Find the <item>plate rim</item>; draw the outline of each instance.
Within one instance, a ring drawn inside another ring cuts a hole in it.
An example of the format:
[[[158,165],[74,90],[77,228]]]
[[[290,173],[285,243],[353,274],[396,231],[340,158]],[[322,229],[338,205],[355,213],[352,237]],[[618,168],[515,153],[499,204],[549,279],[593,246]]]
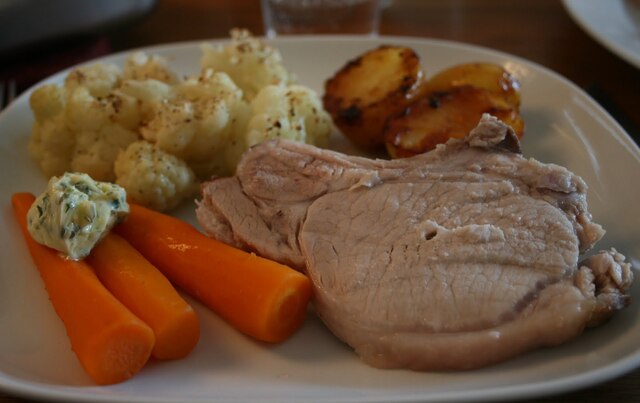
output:
[[[602,1],[574,0],[562,0],[564,7],[574,22],[594,40],[611,52],[634,67],[640,70],[640,53],[633,52],[627,49],[613,39],[596,28],[591,20],[585,17],[584,13],[581,12],[584,8],[595,4],[599,6],[606,4],[611,7],[611,1],[615,1],[618,5],[622,0],[610,0],[606,3]]]

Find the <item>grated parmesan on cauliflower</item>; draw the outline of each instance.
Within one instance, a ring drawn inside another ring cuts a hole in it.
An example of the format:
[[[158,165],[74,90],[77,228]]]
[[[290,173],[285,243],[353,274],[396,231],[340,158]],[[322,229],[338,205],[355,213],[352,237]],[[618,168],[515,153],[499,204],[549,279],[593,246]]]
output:
[[[194,174],[185,162],[146,141],[136,141],[128,146],[117,158],[115,164],[116,183],[125,188],[129,197],[135,202],[159,211],[165,211],[173,209],[184,200],[194,194],[198,187]]]
[[[292,77],[284,66],[281,54],[278,50],[255,38],[246,30],[233,29],[231,33],[231,43],[225,46],[221,45],[214,47],[208,44],[202,45],[201,69],[209,68],[227,73],[231,78],[244,93],[245,97],[250,101],[264,86],[276,84],[288,84],[294,81]]]
[[[332,126],[330,117],[324,110],[317,94],[307,87],[292,84],[292,77],[284,67],[280,53],[243,30],[233,30],[231,43],[226,46],[203,46],[200,73],[181,78],[169,68],[166,60],[159,56],[136,51],[125,61],[123,69],[111,64],[97,64],[81,66],[71,71],[62,85],[45,85],[32,92],[30,103],[35,119],[29,144],[30,154],[47,177],[62,175],[66,171],[84,172],[99,181],[116,181],[139,203],[160,210],[170,209],[192,194],[196,180],[233,174],[241,155],[249,146],[268,139],[283,137],[326,147]]]

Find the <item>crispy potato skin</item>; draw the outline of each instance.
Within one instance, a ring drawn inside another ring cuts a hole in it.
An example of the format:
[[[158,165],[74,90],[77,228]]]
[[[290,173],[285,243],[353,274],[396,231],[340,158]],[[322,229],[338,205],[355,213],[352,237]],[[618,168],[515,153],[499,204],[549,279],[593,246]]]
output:
[[[426,85],[428,93],[439,93],[446,92],[458,87],[469,86],[485,89],[493,93],[513,107],[518,108],[520,104],[520,84],[516,78],[501,66],[491,63],[466,63],[464,64],[456,65],[441,71],[429,79]]]
[[[365,149],[381,148],[384,144],[383,128],[388,118],[401,112],[410,104],[425,94],[425,74],[419,57],[411,48],[391,46],[382,46],[376,49],[369,51],[350,61],[325,82],[325,93],[323,97],[323,105],[332,117],[337,127],[354,143]]]
[[[520,83],[501,66],[489,63],[468,63],[451,67],[440,72],[427,81],[425,86],[427,90],[426,96],[410,105],[403,111],[387,120],[384,131],[385,147],[392,158],[406,157],[432,150],[438,144],[446,142],[450,138],[462,138],[476,125],[483,113],[488,113],[511,125],[520,138],[524,133],[524,123],[519,113],[520,99]]]
[[[428,151],[451,138],[462,138],[476,125],[483,113],[490,113],[512,126],[520,138],[524,132],[524,123],[519,114],[520,100],[520,85],[516,78],[499,65],[490,63],[468,63],[453,66],[439,72],[427,81],[419,56],[411,48],[394,46],[382,46],[365,53],[347,63],[325,82],[323,105],[330,114],[337,127],[354,143],[365,149],[372,150],[384,145],[392,158],[405,157]]]
[[[393,158],[409,157],[435,148],[437,144],[443,143],[452,138],[463,138],[469,131],[475,127],[483,113],[490,113],[513,127],[515,132],[521,137],[524,129],[524,124],[517,109],[505,103],[503,99],[482,88],[478,88],[470,86],[461,86],[445,92],[433,93],[415,102],[398,115],[389,119],[385,127],[385,142],[388,153]]]

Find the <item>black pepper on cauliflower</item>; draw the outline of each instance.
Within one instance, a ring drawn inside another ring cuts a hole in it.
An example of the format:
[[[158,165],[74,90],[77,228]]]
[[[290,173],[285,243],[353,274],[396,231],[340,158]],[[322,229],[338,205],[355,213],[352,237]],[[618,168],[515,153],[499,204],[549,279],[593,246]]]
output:
[[[231,42],[215,46],[203,45],[200,74],[181,77],[170,69],[166,60],[159,56],[136,51],[126,60],[122,69],[112,64],[95,64],[78,67],[69,73],[63,85],[48,84],[36,89],[29,99],[35,118],[29,145],[30,154],[48,178],[68,171],[83,172],[98,180],[118,182],[136,202],[158,210],[170,210],[192,195],[198,180],[233,174],[241,155],[249,146],[268,139],[284,137],[324,147],[332,130],[332,123],[318,96],[312,89],[293,83],[292,75],[285,69],[280,52],[242,30],[233,30]]]

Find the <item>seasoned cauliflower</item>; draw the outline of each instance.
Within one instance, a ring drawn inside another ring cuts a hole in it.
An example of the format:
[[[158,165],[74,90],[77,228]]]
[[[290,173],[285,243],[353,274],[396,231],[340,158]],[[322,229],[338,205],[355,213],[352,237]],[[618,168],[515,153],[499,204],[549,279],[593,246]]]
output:
[[[116,124],[128,129],[134,130],[140,125],[140,105],[137,99],[118,90],[114,90],[106,96],[100,98],[92,96],[86,87],[79,87],[68,94],[65,113],[70,129],[77,131],[94,131],[108,123]]]
[[[236,84],[244,93],[246,99],[250,100],[265,86],[273,84],[287,84],[293,82],[293,78],[285,68],[281,55],[278,50],[255,38],[246,30],[233,29],[231,33],[231,43],[225,46],[219,45],[215,47],[208,44],[202,45],[201,69],[211,68],[227,73]]]
[[[139,106],[140,122],[145,124],[153,118],[155,109],[162,103],[171,100],[175,95],[172,85],[153,79],[147,79],[142,81],[132,80],[125,80],[119,90],[122,93],[130,96],[137,100]]]
[[[64,87],[68,92],[72,92],[76,87],[83,87],[89,90],[90,94],[95,97],[101,97],[105,96],[113,89],[119,85],[121,78],[121,71],[119,67],[113,64],[91,64],[93,65],[81,66],[71,71],[65,79]]]
[[[112,92],[109,96],[98,98],[93,97],[85,87],[77,87],[69,96],[67,101],[66,116],[67,125],[75,134],[75,143],[70,164],[73,171],[83,172],[100,181],[112,181],[116,178],[113,169],[113,164],[119,152],[138,139],[139,135],[135,130],[139,123],[138,103],[135,99],[125,94]]]
[[[123,68],[109,64],[97,64],[82,66],[70,72],[62,85],[46,85],[33,92],[30,101],[35,118],[28,150],[46,176],[58,176],[67,171],[83,172],[100,181],[115,181],[125,187],[133,200],[158,210],[167,210],[176,206],[195,189],[196,180],[233,174],[243,152],[253,144],[276,137],[282,137],[326,147],[332,127],[330,117],[324,110],[317,94],[309,88],[293,84],[293,79],[284,66],[279,52],[243,30],[233,30],[231,44],[214,47],[203,44],[200,74],[182,78],[172,71],[164,58],[135,51],[125,62]]]
[[[151,79],[147,79],[142,81],[132,80],[128,80],[124,81],[118,91],[133,97],[143,104],[153,105],[168,99],[171,99],[174,95],[173,86],[157,80]]]
[[[176,74],[168,68],[166,59],[163,58],[157,55],[150,56],[143,52],[139,51],[132,54],[125,62],[123,78],[125,80],[137,80],[141,81],[149,79],[152,79],[169,84],[174,84],[179,81]]]
[[[46,120],[42,122],[36,121],[32,128],[32,135],[29,142],[28,147],[29,154],[37,163],[43,173],[48,177],[59,175],[71,169],[70,164],[75,144],[75,134],[68,129],[63,115],[59,114],[53,118]]]
[[[105,124],[95,131],[81,132],[77,133],[76,141],[71,161],[71,170],[90,174],[92,177],[102,181],[114,181],[116,177],[114,171],[114,162],[120,152],[133,142],[138,140],[139,136],[134,132],[126,129],[119,125]]]
[[[159,211],[164,211],[172,209],[196,191],[198,186],[194,174],[185,162],[172,155],[167,153],[147,141],[136,141],[128,146],[125,151],[120,153],[115,162],[116,183],[124,188],[132,201]]]
[[[37,122],[43,123],[49,119],[54,118],[62,112],[66,106],[66,92],[63,87],[51,84],[47,84],[35,90],[32,94],[29,100],[32,111]]]
[[[96,64],[79,68],[70,72],[65,81],[64,86],[46,85],[33,92],[30,102],[36,121],[33,127],[29,147],[30,154],[38,163],[42,171],[48,176],[60,175],[69,170],[87,173],[97,180],[106,181],[114,180],[113,163],[119,151],[140,137],[136,130],[140,123],[140,103],[136,98],[121,92],[116,88],[120,83],[120,71],[116,66]]]
[[[70,162],[75,142],[75,134],[67,127],[65,117],[63,112],[66,107],[66,93],[63,88],[55,85],[45,85],[35,90],[30,97],[30,105],[33,111],[35,119],[32,129],[32,134],[28,146],[28,150],[32,158],[37,161],[40,168],[47,177],[61,174],[70,169]]]
[[[245,127],[249,107],[242,97],[242,92],[226,74],[221,72],[214,73],[212,69],[206,69],[198,76],[189,78],[173,88],[175,96],[160,103],[156,103],[153,116],[140,130],[143,137],[156,145],[161,149],[182,159],[189,164],[200,178],[206,178],[212,175],[222,175],[232,173],[235,167],[227,164],[224,155],[227,145],[236,138],[241,138]]]
[[[323,147],[327,145],[332,129],[331,119],[327,112],[323,109],[322,104],[317,94],[309,88],[301,85],[281,86],[272,85],[264,87],[251,103],[252,116],[249,122],[246,134],[246,143],[248,147],[266,140],[280,137],[304,142]]]

